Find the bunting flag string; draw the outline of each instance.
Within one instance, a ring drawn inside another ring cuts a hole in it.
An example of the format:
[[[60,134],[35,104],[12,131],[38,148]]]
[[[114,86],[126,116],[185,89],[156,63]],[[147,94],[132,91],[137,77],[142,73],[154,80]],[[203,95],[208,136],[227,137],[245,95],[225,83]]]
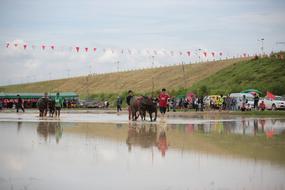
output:
[[[39,44],[40,45],[20,42],[6,42],[4,45],[5,48],[12,49],[16,49],[20,50],[21,49],[26,50],[59,51],[64,51],[66,50],[70,52],[83,53],[92,53],[90,52],[96,53],[96,54],[101,52],[114,54],[129,55],[141,55],[146,56],[144,55],[153,56],[177,56],[185,58],[186,57],[191,57],[189,58],[196,57],[207,58],[207,61],[210,56],[213,60],[218,55],[221,59],[224,55],[225,54],[221,51],[214,51],[204,50],[200,49],[193,54],[190,50],[184,49],[186,50],[169,50],[162,48],[164,49],[138,49],[132,48],[128,49],[128,48],[124,49],[120,48],[103,48],[80,46],[81,45],[75,46],[57,46],[53,44],[49,45],[45,43]],[[244,52],[237,57],[249,57],[249,53]]]

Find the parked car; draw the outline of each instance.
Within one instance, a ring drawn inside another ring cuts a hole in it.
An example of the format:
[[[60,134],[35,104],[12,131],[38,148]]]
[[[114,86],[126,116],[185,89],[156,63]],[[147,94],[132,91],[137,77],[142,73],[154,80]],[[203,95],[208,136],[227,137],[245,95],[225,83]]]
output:
[[[82,107],[87,108],[104,108],[104,103],[96,100],[87,100],[82,102]]]
[[[259,100],[259,104],[263,101],[264,101],[265,107],[266,109],[271,110],[278,110],[285,109],[285,101],[284,97],[279,96],[275,96],[275,97],[274,101],[273,99],[270,99],[266,97]]]

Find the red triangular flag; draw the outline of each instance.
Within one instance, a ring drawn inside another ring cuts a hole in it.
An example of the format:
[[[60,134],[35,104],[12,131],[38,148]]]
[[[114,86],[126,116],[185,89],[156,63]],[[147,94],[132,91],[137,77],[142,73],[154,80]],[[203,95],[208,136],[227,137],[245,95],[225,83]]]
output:
[[[203,52],[204,56],[206,57],[207,56],[207,52]]]
[[[86,46],[85,51],[88,52],[88,48]]]
[[[213,52],[211,53],[213,57],[215,56],[215,52]]]
[[[76,50],[78,53],[80,48],[78,46],[77,48],[76,46]]]
[[[221,56],[224,54],[221,52],[218,54]]]
[[[53,45],[52,44],[51,49],[54,50],[55,46]]]
[[[191,56],[191,52],[189,51],[187,51],[188,56]]]
[[[267,91],[267,95],[266,95],[268,99],[274,100],[275,99],[275,95],[274,95],[270,92]]]
[[[42,50],[45,50],[45,45],[42,45]]]
[[[96,52],[97,48],[93,48],[93,51]]]
[[[27,45],[25,44],[23,46],[25,50],[27,47]]]

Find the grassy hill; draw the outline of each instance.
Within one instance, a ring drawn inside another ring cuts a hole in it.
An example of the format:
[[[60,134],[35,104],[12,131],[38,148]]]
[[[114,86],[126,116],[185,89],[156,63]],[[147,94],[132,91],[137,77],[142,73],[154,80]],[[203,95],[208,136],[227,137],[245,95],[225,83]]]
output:
[[[189,90],[196,91],[203,91],[204,93],[215,94],[226,94],[232,92],[239,92],[246,89],[253,88],[259,89],[261,91],[266,95],[266,91],[270,91],[275,94],[284,95],[285,93],[285,59],[276,58],[276,54],[271,57],[262,58],[249,60],[250,61],[242,61],[234,64],[217,72],[217,73],[195,83]]]
[[[153,90],[158,91],[162,88],[166,88],[170,91],[177,91],[184,88],[189,88],[195,83],[212,75],[219,71],[245,59],[232,59],[229,60],[210,62],[198,64],[188,64],[184,65],[185,77],[185,81],[184,78],[182,65],[173,66],[150,69],[138,70],[133,71],[86,76],[66,79],[32,83],[27,84],[4,86],[0,88],[0,92],[40,92],[73,91],[78,93],[81,97],[85,97],[89,94],[91,96],[112,96],[112,95],[125,93],[130,89],[138,93],[149,93]],[[152,76],[154,83],[154,90],[152,83]]]
[[[277,53],[271,57],[254,59],[250,58],[225,60],[198,64],[190,64],[184,65],[184,76],[182,65],[132,71],[97,75],[92,75],[59,80],[40,82],[27,84],[6,86],[0,87],[0,92],[41,92],[73,91],[78,93],[81,98],[96,98],[100,100],[106,100],[114,101],[118,95],[125,97],[129,88],[138,94],[151,94],[152,90],[156,95],[161,88],[165,88],[169,91],[171,95],[176,95],[191,91],[200,95],[211,94],[227,94],[231,92],[238,92],[250,88],[255,88],[260,90],[265,94],[267,90],[280,95],[285,95],[285,60],[276,57]],[[152,77],[154,82],[154,87],[152,84]],[[285,52],[281,54],[285,57]]]

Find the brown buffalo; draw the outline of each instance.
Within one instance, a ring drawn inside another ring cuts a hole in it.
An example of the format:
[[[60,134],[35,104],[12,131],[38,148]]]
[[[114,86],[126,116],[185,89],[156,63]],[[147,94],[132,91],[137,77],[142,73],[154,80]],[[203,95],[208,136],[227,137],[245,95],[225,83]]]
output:
[[[140,97],[133,97],[130,102],[130,106],[132,115],[132,120],[136,121],[139,116],[140,116],[142,120],[145,120],[146,112],[148,112],[150,117],[151,122],[152,121],[156,121],[157,117],[157,103],[150,97],[142,96],[138,96]],[[152,113],[156,113],[155,114],[154,120],[152,117]]]

